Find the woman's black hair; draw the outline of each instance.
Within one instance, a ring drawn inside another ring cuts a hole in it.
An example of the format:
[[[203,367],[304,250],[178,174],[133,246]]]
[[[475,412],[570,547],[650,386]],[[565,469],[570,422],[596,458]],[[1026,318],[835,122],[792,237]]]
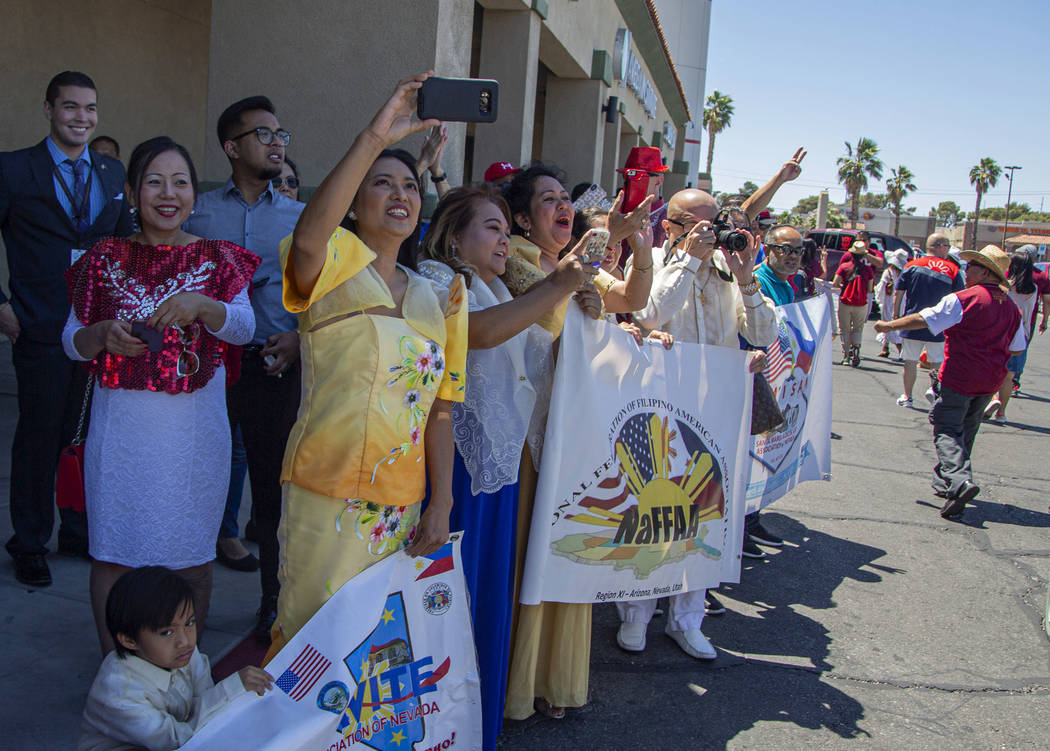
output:
[[[117,655],[122,658],[129,652],[118,639],[118,635],[122,634],[137,641],[144,630],[157,631],[171,624],[179,611],[187,605],[192,609],[194,605],[194,593],[189,583],[181,576],[162,566],[145,566],[126,572],[115,583],[109,593],[106,604],[106,626],[114,642]]]
[[[285,155],[284,162],[291,168],[296,179],[301,181],[300,174],[296,164],[292,159]]]
[[[1035,292],[1037,288],[1034,282],[1034,264],[1032,258],[1028,253],[1021,251],[1015,251],[1011,255],[1008,277],[1013,289],[1020,294],[1029,294]]]
[[[127,179],[137,204],[142,180],[148,168],[157,157],[168,151],[174,151],[180,154],[185,160],[188,166],[190,179],[195,199],[198,191],[198,180],[194,165],[189,153],[183,146],[166,136],[158,136],[143,142],[136,146],[129,161],[127,173]]]
[[[504,191],[504,196],[510,209],[512,221],[512,234],[524,235],[525,230],[518,225],[515,216],[520,213],[529,214],[531,201],[535,192],[534,183],[539,177],[549,177],[557,180],[564,185],[565,177],[564,173],[555,166],[537,162],[515,175]]]
[[[582,195],[593,187],[598,187],[594,184],[589,182],[582,182],[574,186],[570,194],[570,198],[574,202]]]
[[[398,255],[398,263],[414,271],[417,269],[419,239],[421,224],[421,214],[412,233],[401,244]],[[403,163],[409,170],[419,187],[420,179],[416,167],[415,157],[403,149],[394,148],[385,149],[376,157],[376,161],[387,157],[394,158]],[[356,220],[349,218],[349,210],[339,225],[353,232],[357,232]]]

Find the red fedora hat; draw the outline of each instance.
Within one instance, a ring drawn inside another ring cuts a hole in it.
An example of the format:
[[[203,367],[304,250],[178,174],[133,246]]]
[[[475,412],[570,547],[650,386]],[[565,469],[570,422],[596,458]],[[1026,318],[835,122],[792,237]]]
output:
[[[615,171],[622,173],[628,169],[642,170],[648,172],[666,172],[670,168],[663,164],[662,159],[661,150],[656,147],[633,147],[630,152],[624,168]]]

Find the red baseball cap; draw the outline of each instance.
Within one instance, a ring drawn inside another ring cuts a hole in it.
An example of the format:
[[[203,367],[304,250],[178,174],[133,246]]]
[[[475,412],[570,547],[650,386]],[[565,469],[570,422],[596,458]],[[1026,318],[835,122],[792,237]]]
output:
[[[615,171],[622,173],[629,169],[643,170],[647,172],[658,173],[667,172],[670,168],[663,164],[661,150],[656,147],[633,147],[630,152],[624,168]]]
[[[515,168],[511,163],[502,161],[492,163],[485,171],[484,176],[484,181],[490,182],[508,175],[513,175],[523,171],[519,168]]]

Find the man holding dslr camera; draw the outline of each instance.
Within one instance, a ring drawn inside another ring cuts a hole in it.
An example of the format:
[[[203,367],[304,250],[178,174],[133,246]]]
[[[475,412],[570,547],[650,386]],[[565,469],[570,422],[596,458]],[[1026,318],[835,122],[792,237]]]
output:
[[[651,330],[658,329],[671,333],[676,340],[740,349],[740,337],[755,348],[770,345],[777,335],[773,304],[762,295],[754,270],[758,241],[746,230],[735,230],[719,222],[720,208],[714,197],[703,191],[688,188],[671,196],[663,224],[668,240],[653,252],[654,276],[647,307],[634,315],[635,322]],[[705,612],[705,590],[670,596],[666,632],[687,654],[699,659],[713,660],[717,654],[700,629]],[[622,622],[616,642],[626,651],[639,652],[645,649],[647,624],[656,610],[656,600],[616,603]],[[765,353],[757,353],[750,369],[761,369]],[[714,601],[710,610],[721,612],[721,607]]]

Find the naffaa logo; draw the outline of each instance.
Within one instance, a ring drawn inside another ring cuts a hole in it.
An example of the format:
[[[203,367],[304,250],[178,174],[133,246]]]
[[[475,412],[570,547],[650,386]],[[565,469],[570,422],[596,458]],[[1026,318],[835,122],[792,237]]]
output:
[[[612,421],[611,440],[614,458],[594,473],[600,480],[576,493],[565,509],[565,519],[580,525],[583,531],[552,540],[553,552],[586,563],[610,565],[618,569],[633,568],[641,579],[664,564],[679,560],[695,551],[715,560],[722,558],[720,549],[703,543],[712,522],[719,522],[725,514],[725,475],[721,453],[707,432],[694,417],[661,400],[640,399],[627,405]]]

